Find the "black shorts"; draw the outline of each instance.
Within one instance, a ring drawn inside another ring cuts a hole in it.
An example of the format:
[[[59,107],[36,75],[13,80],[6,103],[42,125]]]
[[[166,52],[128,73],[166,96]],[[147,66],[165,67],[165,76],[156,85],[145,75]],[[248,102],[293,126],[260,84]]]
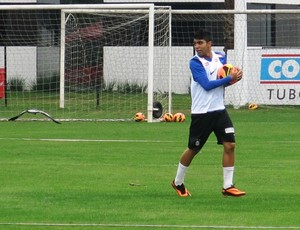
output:
[[[224,110],[210,112],[203,114],[191,114],[191,122],[190,126],[189,135],[188,147],[194,151],[199,152],[206,142],[212,132],[216,135],[218,145],[224,142],[230,142],[235,143],[235,134],[233,124],[230,118],[226,109]]]

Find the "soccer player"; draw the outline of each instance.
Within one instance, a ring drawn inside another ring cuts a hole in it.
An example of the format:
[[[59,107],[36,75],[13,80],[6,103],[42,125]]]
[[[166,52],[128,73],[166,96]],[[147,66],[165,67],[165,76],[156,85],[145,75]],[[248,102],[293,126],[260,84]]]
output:
[[[219,79],[217,77],[218,69],[225,63],[226,58],[219,53],[212,51],[212,40],[209,31],[200,30],[194,34],[194,47],[196,54],[190,61],[190,69],[192,74],[191,87],[191,96],[192,100],[191,107],[191,122],[189,132],[188,147],[181,156],[178,166],[176,176],[172,183],[172,186],[180,197],[192,196],[184,184],[184,180],[186,172],[196,154],[201,150],[211,133],[214,132],[218,144],[223,145],[223,158],[222,162],[223,170],[223,185],[222,194],[225,196],[244,196],[246,193],[234,187],[233,181],[235,153],[235,131],[231,120],[224,105],[224,88],[232,81],[237,81],[241,79],[243,75],[242,71],[234,67],[229,76]]]

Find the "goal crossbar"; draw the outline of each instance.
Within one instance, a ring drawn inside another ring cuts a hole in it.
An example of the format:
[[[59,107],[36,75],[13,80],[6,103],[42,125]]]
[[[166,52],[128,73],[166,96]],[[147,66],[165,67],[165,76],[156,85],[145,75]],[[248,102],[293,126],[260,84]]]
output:
[[[216,15],[222,14],[227,15],[246,14],[298,14],[299,12],[299,10],[295,9],[284,9],[260,10],[173,10],[172,8],[172,14],[196,14],[211,15],[218,14]]]
[[[149,9],[149,8],[154,6],[154,4],[145,3],[143,4],[76,4],[68,5],[70,4],[52,5],[13,5],[13,8],[12,5],[0,5],[0,10],[54,10],[75,9]]]

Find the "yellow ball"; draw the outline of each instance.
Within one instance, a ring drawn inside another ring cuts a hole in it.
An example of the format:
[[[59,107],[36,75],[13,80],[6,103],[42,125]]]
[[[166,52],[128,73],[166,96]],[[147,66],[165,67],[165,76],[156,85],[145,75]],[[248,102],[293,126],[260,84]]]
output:
[[[163,116],[163,117],[162,121],[167,122],[173,122],[174,121],[174,117],[172,113],[165,113]]]
[[[134,119],[136,122],[140,122],[145,120],[145,115],[141,112],[137,112],[134,117]]]
[[[186,119],[185,115],[182,113],[176,113],[174,116],[174,121],[177,122],[184,122]]]
[[[249,111],[250,110],[254,110],[258,109],[258,105],[255,103],[250,103],[248,106]]]

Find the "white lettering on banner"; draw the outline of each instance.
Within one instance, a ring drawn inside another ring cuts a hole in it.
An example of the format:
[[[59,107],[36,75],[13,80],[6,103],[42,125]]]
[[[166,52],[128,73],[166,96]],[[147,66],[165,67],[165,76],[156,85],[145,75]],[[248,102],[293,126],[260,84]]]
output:
[[[282,63],[282,61],[280,60],[275,60],[271,62],[269,66],[268,71],[271,77],[275,79],[279,79],[281,78],[281,74],[287,78],[291,79],[296,77],[298,75],[299,71],[299,63],[295,60],[290,59]]]
[[[277,67],[280,67],[281,66],[281,62],[280,60],[276,60],[272,62],[271,63],[269,66],[268,71],[271,77],[276,78],[274,79],[279,79],[281,75],[280,71],[276,71]]]
[[[300,55],[295,53],[293,54],[262,54],[261,63],[261,69],[260,84],[291,84],[300,83]]]

